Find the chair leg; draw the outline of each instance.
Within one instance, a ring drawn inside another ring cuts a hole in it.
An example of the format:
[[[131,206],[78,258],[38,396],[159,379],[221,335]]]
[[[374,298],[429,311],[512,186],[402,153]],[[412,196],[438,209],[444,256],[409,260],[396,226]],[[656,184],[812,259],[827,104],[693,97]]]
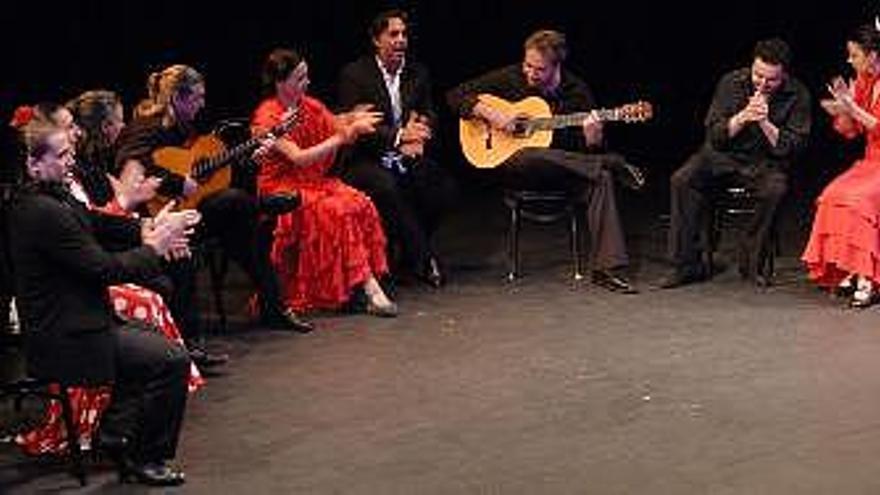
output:
[[[521,218],[520,217],[520,206],[519,202],[515,202],[511,207],[511,214],[508,238],[509,269],[507,277],[508,281],[514,281],[520,276],[519,255],[519,238]]]
[[[573,260],[574,272],[573,276],[574,280],[578,281],[584,278],[582,274],[580,241],[581,239],[579,227],[579,212],[576,208],[572,208],[570,215],[570,238]]]
[[[220,330],[225,332],[227,325],[227,317],[223,295],[223,284],[228,268],[228,259],[225,253],[209,253],[208,260],[212,292],[215,310],[218,316]]]
[[[83,464],[82,454],[79,442],[79,437],[74,420],[70,399],[66,385],[60,385],[58,397],[61,403],[63,420],[65,424],[67,436],[69,454],[73,465],[73,471],[81,486],[86,486],[87,483],[85,470]]]

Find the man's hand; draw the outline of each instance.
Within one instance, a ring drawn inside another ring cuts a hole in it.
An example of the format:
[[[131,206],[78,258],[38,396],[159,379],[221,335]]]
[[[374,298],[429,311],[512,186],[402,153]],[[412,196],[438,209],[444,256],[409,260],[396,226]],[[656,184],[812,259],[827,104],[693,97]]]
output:
[[[143,244],[150,246],[161,256],[167,259],[176,259],[190,256],[188,241],[188,236],[192,234],[194,226],[200,221],[201,215],[195,210],[172,211],[177,202],[169,201],[154,218],[147,221],[142,225],[141,235]]]
[[[486,121],[493,128],[507,132],[511,132],[516,119],[515,115],[508,114],[500,110],[496,110],[489,105],[479,101],[473,108],[473,115]]]
[[[428,117],[420,115],[413,110],[410,114],[406,124],[401,130],[400,139],[400,144],[404,144],[416,142],[423,144],[432,138],[432,131],[430,127]]]

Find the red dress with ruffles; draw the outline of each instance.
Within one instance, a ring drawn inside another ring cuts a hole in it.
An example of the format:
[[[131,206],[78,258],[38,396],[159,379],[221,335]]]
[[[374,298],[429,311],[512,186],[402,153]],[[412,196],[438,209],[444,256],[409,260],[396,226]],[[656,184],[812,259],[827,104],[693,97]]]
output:
[[[376,208],[366,195],[334,178],[326,175],[335,160],[332,154],[306,166],[293,165],[281,152],[271,151],[263,158],[257,186],[261,195],[295,191],[301,195],[301,205],[296,210],[280,216],[275,229],[271,258],[283,287],[286,303],[295,310],[337,309],[349,299],[352,289],[373,275],[377,277],[387,273],[388,269],[385,253],[386,240]],[[321,143],[335,134],[334,116],[320,101],[303,95],[298,111],[298,123],[284,136],[301,148],[308,148]],[[274,97],[263,101],[254,112],[252,123],[256,129],[268,129],[281,121],[286,109],[279,99]]]
[[[869,131],[860,124],[837,117],[834,122],[834,128],[845,137],[852,138],[864,133],[866,140],[865,156],[829,184],[816,201],[817,210],[809,240],[802,257],[811,279],[826,287],[837,285],[848,275],[854,273],[861,274],[876,283],[880,283],[880,123]],[[872,99],[873,89],[878,80],[878,76],[870,76],[863,74],[856,79],[854,90],[854,99],[857,105],[880,120],[880,98]]]

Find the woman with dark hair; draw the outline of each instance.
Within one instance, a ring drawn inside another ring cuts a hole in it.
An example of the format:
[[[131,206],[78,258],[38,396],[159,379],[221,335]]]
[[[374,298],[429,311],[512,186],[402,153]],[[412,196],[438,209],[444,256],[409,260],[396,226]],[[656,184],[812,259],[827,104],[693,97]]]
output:
[[[336,309],[348,302],[354,290],[362,288],[367,298],[366,311],[380,316],[396,316],[398,307],[386,296],[376,278],[388,272],[385,250],[386,241],[377,211],[366,195],[327,175],[340,149],[352,143],[360,136],[374,132],[381,115],[361,107],[335,116],[318,100],[305,93],[309,82],[307,62],[291,49],[277,49],[269,54],[264,66],[263,80],[268,97],[261,102],[251,118],[254,133],[262,133],[284,120],[290,111],[296,111],[298,120],[292,129],[276,139],[263,155],[257,186],[261,195],[297,190],[302,200],[300,208],[278,218],[271,258],[282,282],[287,303],[297,310]]]
[[[848,83],[838,76],[828,86],[831,97],[821,101],[822,108],[833,117],[835,130],[850,140],[862,134],[867,139],[864,157],[856,162],[827,186],[816,201],[817,209],[810,238],[802,257],[807,266],[810,278],[823,287],[830,287],[851,295],[850,305],[854,307],[866,307],[875,300],[877,286],[880,281],[880,183],[880,91],[880,34],[874,26],[866,25],[855,30],[847,39],[848,62],[857,76]]]
[[[120,166],[133,159],[145,167],[146,175],[161,178],[158,193],[168,197],[187,198],[197,193],[200,185],[191,174],[182,175],[164,167],[154,159],[155,151],[165,148],[182,148],[198,137],[197,118],[205,106],[206,84],[203,75],[191,66],[175,64],[149,75],[147,81],[148,96],[136,106],[133,119],[122,131],[117,142],[116,165]],[[313,329],[312,324],[300,318],[295,311],[283,304],[278,282],[269,260],[267,235],[263,235],[264,216],[260,205],[250,193],[238,188],[230,187],[205,195],[198,203],[197,208],[203,216],[199,237],[217,239],[225,253],[243,269],[257,289],[258,315],[260,322],[266,326],[306,333]],[[195,341],[201,332],[201,320],[194,303],[196,280],[193,266],[174,270],[172,275],[176,290],[170,304],[195,362],[203,366],[220,364],[229,359],[225,354],[214,355],[195,346]]]
[[[105,90],[92,90],[83,93],[66,104],[66,108],[73,114],[74,120],[81,130],[81,135],[77,143],[77,166],[74,173],[95,206],[102,206],[112,199],[114,191],[107,176],[108,173],[115,173],[114,161],[115,155],[115,142],[125,124],[122,102],[114,92]]]

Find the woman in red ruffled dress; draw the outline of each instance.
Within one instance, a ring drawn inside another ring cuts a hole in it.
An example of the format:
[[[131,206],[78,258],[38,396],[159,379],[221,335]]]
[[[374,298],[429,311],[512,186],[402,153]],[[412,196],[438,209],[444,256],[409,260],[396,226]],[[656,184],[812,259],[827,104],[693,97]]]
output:
[[[846,138],[866,137],[865,155],[828,185],[817,200],[817,210],[810,238],[802,257],[808,269],[810,278],[820,285],[851,294],[850,304],[854,307],[865,307],[873,303],[880,279],[880,34],[874,26],[863,26],[855,31],[847,40],[848,61],[855,71],[857,77],[848,84],[840,77],[834,79],[829,87],[832,98],[821,101],[822,106],[834,119],[834,128]]]
[[[278,218],[272,250],[272,260],[282,282],[287,303],[296,310],[337,309],[349,301],[354,291],[362,289],[366,296],[366,312],[380,316],[396,316],[398,307],[385,294],[377,279],[388,272],[385,250],[386,241],[377,211],[366,195],[327,175],[340,149],[356,140],[358,136],[373,132],[380,115],[365,108],[335,116],[318,100],[307,95],[308,67],[304,59],[291,50],[277,49],[270,54],[265,64],[263,78],[269,97],[262,101],[254,113],[252,123],[254,134],[264,133],[296,111],[297,120],[292,129],[265,144],[258,181],[259,194],[267,194],[296,191],[301,197],[301,207]]]

